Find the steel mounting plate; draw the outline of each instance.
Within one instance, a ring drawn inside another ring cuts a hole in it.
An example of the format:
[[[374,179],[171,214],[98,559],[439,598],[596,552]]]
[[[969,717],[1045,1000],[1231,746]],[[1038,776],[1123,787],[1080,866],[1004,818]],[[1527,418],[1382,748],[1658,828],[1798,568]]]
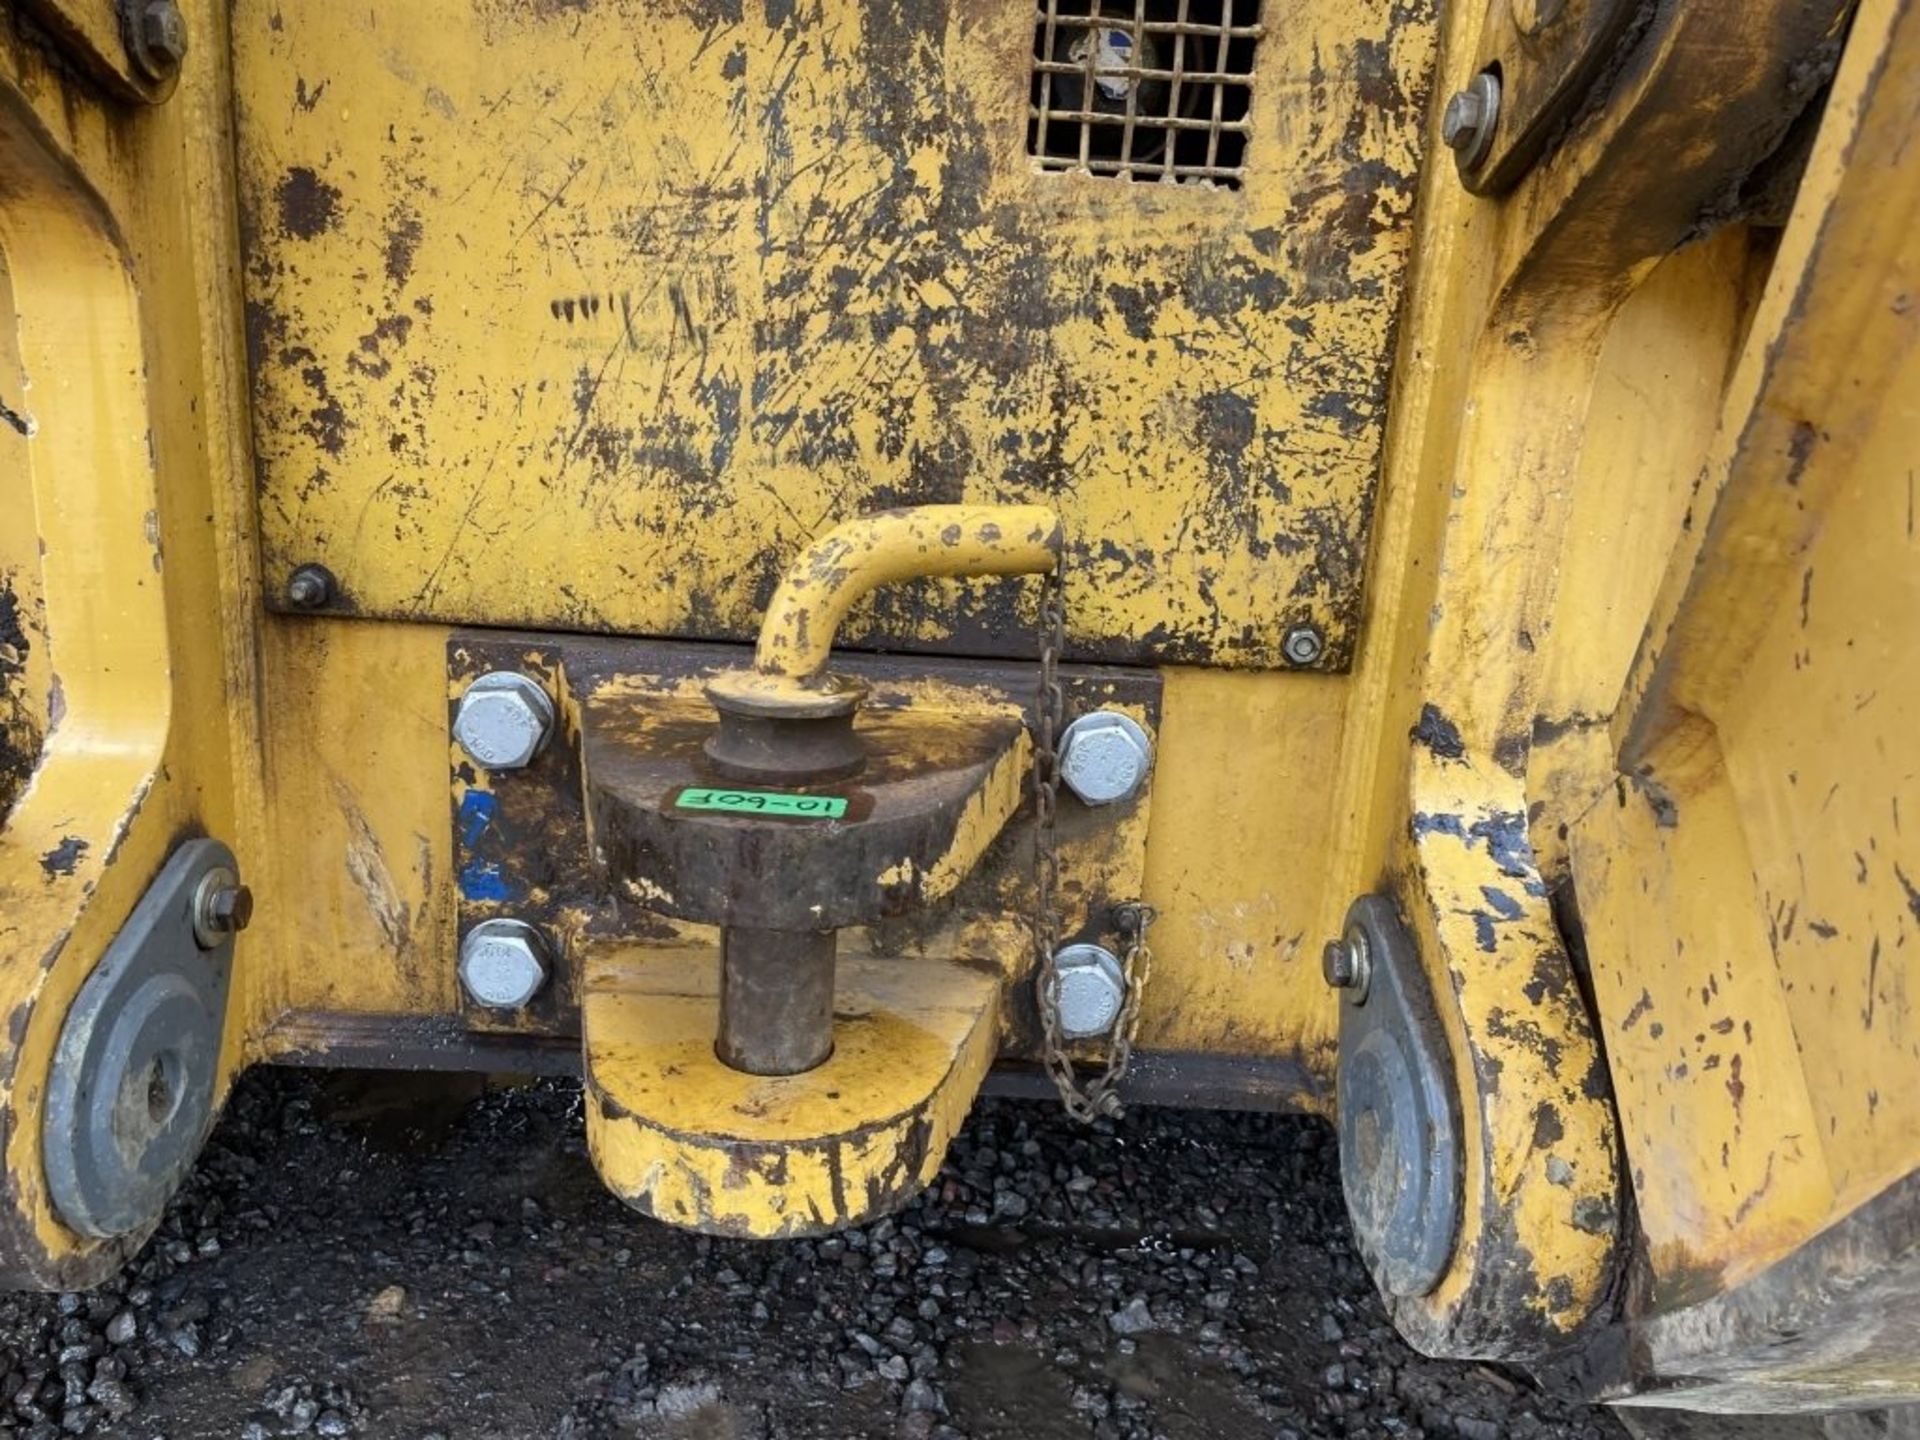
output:
[[[1343,1187],[1361,1252],[1381,1289],[1391,1298],[1429,1293],[1445,1272],[1453,1252],[1460,1217],[1462,1180],[1460,1124],[1447,1046],[1415,948],[1386,896],[1361,897],[1348,912],[1347,933],[1364,943],[1371,966],[1367,984],[1349,991],[1342,1006],[1338,1072],[1339,1139]]]
[[[43,1134],[44,1162],[50,1196],[61,1219],[76,1232],[101,1240],[129,1235],[153,1223],[193,1163],[210,1128],[233,952],[232,938],[203,951],[194,935],[195,893],[207,875],[223,869],[238,875],[234,855],[219,841],[199,838],[179,846],[139,902],[74,1001],[66,1017],[49,1075]]]

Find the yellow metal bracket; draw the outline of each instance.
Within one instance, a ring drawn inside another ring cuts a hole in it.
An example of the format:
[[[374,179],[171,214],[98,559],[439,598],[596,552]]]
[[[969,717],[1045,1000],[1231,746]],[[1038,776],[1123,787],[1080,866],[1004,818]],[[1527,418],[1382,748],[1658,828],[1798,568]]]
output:
[[[1448,418],[1430,417],[1417,443],[1432,485],[1438,559],[1430,599],[1405,604],[1428,623],[1404,634],[1401,661],[1413,685],[1403,730],[1383,723],[1382,735],[1413,734],[1400,834],[1388,843],[1403,912],[1414,926],[1448,1034],[1464,1123],[1463,1226],[1450,1269],[1427,1294],[1389,1296],[1397,1326],[1428,1353],[1534,1359],[1575,1344],[1605,1318],[1617,1284],[1624,1227],[1616,1123],[1604,1058],[1550,897],[1565,873],[1565,840],[1539,809],[1530,766],[1567,511],[1564,496],[1577,469],[1601,348],[1614,315],[1657,261],[1693,234],[1703,210],[1776,145],[1794,113],[1781,104],[1791,70],[1826,39],[1840,6],[1755,5],[1718,0],[1656,19],[1608,97],[1498,208],[1459,200],[1452,175],[1429,176],[1453,219],[1436,223],[1435,244],[1461,247],[1447,313],[1463,386]],[[1450,89],[1466,86],[1482,58],[1464,45],[1455,50]]]

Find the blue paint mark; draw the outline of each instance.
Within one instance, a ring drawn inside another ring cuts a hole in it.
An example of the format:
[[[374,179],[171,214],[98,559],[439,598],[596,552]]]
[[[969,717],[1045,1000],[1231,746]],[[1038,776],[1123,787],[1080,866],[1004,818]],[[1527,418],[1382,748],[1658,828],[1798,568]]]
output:
[[[464,858],[458,877],[461,893],[467,901],[501,901],[509,898],[509,886],[498,860],[473,853],[492,825],[498,809],[497,796],[478,790],[469,790],[461,800],[458,819],[459,845]]]
[[[477,843],[490,825],[498,807],[497,798],[492,793],[470,789],[462,799],[459,814],[460,842],[463,847],[470,848]]]
[[[1526,817],[1518,812],[1493,812],[1469,825],[1460,814],[1419,812],[1410,817],[1410,831],[1417,841],[1435,835],[1443,835],[1462,840],[1469,850],[1482,843],[1502,875],[1522,882],[1522,889],[1532,897],[1545,897],[1546,889],[1537,872],[1528,836]]]
[[[1520,903],[1504,892],[1494,887],[1482,885],[1481,892],[1491,910],[1503,920],[1519,919],[1523,912],[1523,908]]]
[[[463,897],[470,901],[501,901],[509,898],[509,888],[497,862],[476,858],[463,867],[459,875],[459,884]]]

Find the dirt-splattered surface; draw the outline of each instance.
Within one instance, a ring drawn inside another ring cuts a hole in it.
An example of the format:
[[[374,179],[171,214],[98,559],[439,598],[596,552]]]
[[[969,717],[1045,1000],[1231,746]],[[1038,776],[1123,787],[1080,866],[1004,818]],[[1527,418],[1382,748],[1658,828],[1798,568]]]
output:
[[[271,574],[325,562],[342,583],[331,612],[505,626],[746,640],[792,554],[829,524],[890,505],[1046,502],[1064,522],[1069,653],[1083,659],[1345,668],[1355,641],[1438,23],[1432,0],[1270,9],[1255,46],[1252,0],[1156,0],[1140,13],[1162,45],[1173,22],[1188,25],[1180,136],[1163,158],[1246,138],[1248,167],[1218,186],[1172,168],[1081,175],[1079,136],[1028,134],[1036,49],[1075,30],[1038,21],[1034,8],[937,0],[413,1],[401,26],[378,8],[245,2],[231,6],[237,167],[264,556]],[[849,615],[843,642],[1001,657],[1029,654],[1033,602],[1021,586],[891,585]],[[1226,66],[1245,118],[1205,117],[1201,74]],[[1231,22],[1238,40],[1212,61],[1202,31]],[[1317,626],[1317,653],[1290,659],[1285,636]]]
[[[1,1430],[47,1440],[64,1433],[189,1440],[290,1435],[426,1437],[647,1436],[699,1440],[859,1436],[1042,1440],[1378,1436],[1597,1440],[1622,1434],[1610,1415],[1550,1401],[1514,1372],[1421,1360],[1392,1335],[1348,1241],[1329,1131],[1306,1119],[1139,1110],[1115,1127],[1089,1134],[1041,1103],[983,1103],[932,1190],[895,1219],[824,1241],[768,1245],[707,1240],[640,1219],[603,1192],[585,1155],[576,1087],[559,1083],[487,1091],[477,1081],[261,1071],[243,1081],[194,1178],[151,1245],[121,1279],[95,1293],[0,1300]]]

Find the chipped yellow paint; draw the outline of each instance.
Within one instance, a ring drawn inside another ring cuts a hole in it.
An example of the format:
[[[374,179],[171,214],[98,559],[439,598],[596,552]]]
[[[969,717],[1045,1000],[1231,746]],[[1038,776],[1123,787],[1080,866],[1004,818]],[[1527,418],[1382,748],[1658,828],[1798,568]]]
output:
[[[0,234],[18,310],[15,337],[26,388],[16,402],[33,429],[22,467],[6,476],[10,512],[31,515],[44,601],[38,641],[48,650],[49,724],[35,768],[0,832],[0,913],[7,945],[0,971],[0,1010],[18,1031],[0,1078],[0,1103],[6,1111],[7,1229],[23,1224],[48,1256],[29,1256],[31,1268],[49,1273],[80,1264],[89,1248],[57,1226],[41,1188],[39,1096],[62,1013],[112,932],[114,911],[123,915],[162,852],[150,826],[136,854],[117,866],[129,820],[150,798],[166,743],[172,705],[165,606],[147,521],[157,504],[153,472],[144,448],[143,358],[136,295],[109,222],[56,154],[49,154],[16,113],[0,107],[0,175],[6,176]],[[92,323],[76,326],[69,305],[82,309]]]
[[[1920,433],[1920,327],[1911,298],[1920,284],[1920,161],[1907,142],[1920,81],[1920,23],[1904,5],[1862,5],[1827,116],[1758,306],[1716,409],[1717,428],[1690,496],[1691,524],[1671,531],[1658,590],[1643,597],[1645,636],[1611,715],[1625,780],[1574,825],[1574,860],[1660,1309],[1729,1292],[1920,1169],[1920,1116],[1903,1101],[1920,1081],[1910,957],[1920,940],[1920,841],[1908,817],[1920,811],[1920,681],[1910,660],[1920,642],[1920,573],[1912,458]],[[1737,1353],[1674,1359],[1702,1374],[1742,1364]]]
[[[48,653],[44,589],[39,560],[40,538],[35,524],[0,525],[0,786],[0,817],[25,788],[48,729],[53,674]],[[28,395],[27,374],[21,361],[16,326],[0,323],[0,442],[0,501],[13,516],[28,515],[33,512],[31,439],[37,429]],[[4,247],[0,249],[0,318],[18,314]]]
[[[1613,1119],[1600,1052],[1526,835],[1524,793],[1512,778],[1474,759],[1416,751],[1411,780],[1416,809],[1410,821],[1421,888],[1404,901],[1424,951],[1444,957],[1442,1015],[1455,1018],[1455,1067],[1475,1077],[1466,1083],[1469,1165],[1464,1230],[1470,1249],[1432,1297],[1395,1308],[1396,1321],[1414,1336],[1456,1324],[1449,1312],[1479,1286],[1505,1292],[1504,1315],[1469,1318],[1453,1343],[1463,1349],[1499,1353],[1506,1334],[1520,1333],[1529,1348],[1541,1345],[1540,1335],[1570,1334],[1585,1321],[1608,1290],[1622,1221]]]
[[[1431,1295],[1394,1305],[1396,1322],[1421,1348],[1458,1354],[1534,1354],[1575,1343],[1613,1295],[1623,1216],[1607,1075],[1549,892],[1567,881],[1562,834],[1611,767],[1589,749],[1532,759],[1576,695],[1595,706],[1589,725],[1602,735],[1610,712],[1604,676],[1623,674],[1635,622],[1594,601],[1609,577],[1649,590],[1644,553],[1622,576],[1604,551],[1568,559],[1572,548],[1595,542],[1657,547],[1684,518],[1675,440],[1700,448],[1747,305],[1737,238],[1653,281],[1649,302],[1636,314],[1632,298],[1786,125],[1779,103],[1788,71],[1838,24],[1841,10],[1712,2],[1661,13],[1607,96],[1517,189],[1497,203],[1471,200],[1437,168],[1426,177],[1414,290],[1388,448],[1374,602],[1382,642],[1360,653],[1341,780],[1332,895],[1389,887],[1415,929],[1448,1033],[1466,1119],[1463,1227],[1450,1272]],[[1700,327],[1687,341],[1707,374],[1621,415],[1616,376],[1644,381],[1673,348],[1661,329]],[[1478,68],[1479,6],[1449,13],[1445,76],[1458,87]],[[1668,446],[1651,472],[1636,457]]]
[[[263,660],[266,689],[274,704],[274,740],[266,757],[276,822],[271,881],[261,892],[285,907],[285,928],[276,927],[277,962],[242,977],[250,1027],[257,1035],[286,1010],[400,1013],[451,1009],[455,1003],[453,866],[446,783],[450,711],[445,632],[435,627],[324,626],[293,621],[270,625]],[[378,703],[350,703],[352,696],[378,697]],[[379,965],[360,963],[377,954]]]
[[[1025,799],[1033,764],[1033,748],[1030,734],[1022,728],[1012,746],[996,760],[983,785],[969,797],[958,818],[952,842],[921,873],[921,893],[930,900],[942,899],[956,890]]]
[[[1528,796],[1557,817],[1579,815],[1615,784],[1616,768],[1608,722],[1641,636],[1646,610],[1659,585],[1672,535],[1682,526],[1717,422],[1719,401],[1771,250],[1747,225],[1736,225],[1664,259],[1623,304],[1605,335],[1577,465],[1567,496],[1568,518],[1548,633],[1569,638],[1547,648],[1527,762]],[[1541,869],[1552,877],[1567,874],[1566,841],[1556,824],[1534,834]]]
[[[1740,225],[1683,246],[1744,173],[1741,144],[1779,105],[1781,37],[1820,8],[1715,0],[1664,9],[1612,93],[1512,196],[1488,205],[1429,168],[1384,462],[1382,408],[1436,26],[1422,6],[1267,4],[1246,188],[1221,192],[1035,174],[1022,151],[1030,10],[825,0],[726,26],[704,5],[292,7],[237,0],[233,84],[210,6],[178,95],[136,120],[109,110],[12,36],[0,37],[0,397],[34,429],[0,425],[0,499],[34,524],[0,536],[0,564],[31,622],[4,726],[46,757],[0,835],[0,988],[18,1035],[0,1082],[7,1131],[0,1260],[12,1277],[75,1284],[118,1257],[59,1228],[39,1181],[37,1095],[62,1010],[179,833],[230,838],[261,895],[230,1012],[230,1062],[283,1051],[287,1015],[456,1019],[447,623],[744,639],[805,541],[850,514],[921,499],[1058,506],[1079,654],[1271,666],[1287,628],[1311,619],[1347,678],[1167,669],[1152,804],[1063,825],[1068,928],[1101,896],[1142,895],[1161,909],[1141,1036],[1148,1050],[1299,1062],[1282,1102],[1323,1108],[1338,1016],[1314,962],[1355,892],[1390,889],[1412,926],[1439,999],[1466,1116],[1465,1226],[1450,1275],[1395,1319],[1431,1351],[1532,1356],[1579,1340],[1618,1276],[1614,1111],[1662,1318],[1725,1298],[1915,1172],[1920,1146],[1909,972],[1920,921],[1912,736],[1920,730],[1910,459],[1917,442],[1911,7],[1864,0],[1792,221],[1777,241]],[[1021,893],[971,894],[960,877],[1019,800],[1024,748],[1000,767],[928,893],[954,893],[941,914],[846,935],[842,1089],[715,1073],[711,949],[601,947],[586,1019],[593,1150],[615,1188],[667,1216],[755,1235],[817,1229],[885,1209],[930,1175],[1005,1031],[994,997],[1031,962]],[[1030,587],[929,584],[847,611],[850,643],[1030,655]],[[428,623],[257,617],[256,537],[274,573],[323,559],[343,577],[342,613]],[[779,668],[811,674],[831,640],[778,598]],[[1572,886],[1597,1012],[1584,1005],[1549,891]],[[233,274],[251,302],[259,536]],[[1448,12],[1447,78],[1465,79],[1485,5]],[[937,680],[895,686],[902,704],[969,713],[983,696]],[[570,740],[582,721],[564,674],[547,672]],[[589,934],[584,904],[558,922],[568,945]],[[1368,544],[1370,635],[1356,645]]]
[[[595,1165],[613,1193],[651,1216],[710,1232],[766,1238],[816,1234],[881,1216],[906,1202],[934,1175],[994,1056],[1000,979],[990,968],[940,960],[866,960],[841,957],[836,991],[834,1052],[824,1064],[799,1076],[752,1076],[723,1065],[714,1054],[719,972],[713,952],[612,947],[588,959],[582,1009],[588,1142]]]
[[[261,855],[253,694],[250,493],[233,373],[235,299],[230,282],[230,152],[224,72],[216,60],[157,118],[103,108],[86,82],[24,40],[18,26],[0,34],[0,257],[8,303],[0,313],[0,398],[19,423],[1,420],[0,501],[8,518],[0,556],[6,586],[29,603],[0,678],[38,724],[25,785],[6,787],[0,836],[0,1009],[10,1029],[0,1080],[6,1175],[0,1185],[0,1274],[9,1283],[79,1288],[108,1274],[142,1236],[105,1244],[80,1239],[60,1225],[44,1188],[40,1107],[47,1069],[69,1003],[180,836],[200,830],[230,842],[251,879]],[[240,1031],[230,1017],[226,1063],[238,1059]],[[153,335],[169,337],[163,366],[147,348]]]
[[[1624,1126],[1627,1158],[1652,1265],[1650,1307],[1670,1310],[1721,1290],[1743,1263],[1774,1255],[1805,1234],[1808,1218],[1826,1213],[1834,1198],[1786,995],[1768,955],[1768,916],[1754,906],[1731,903],[1724,876],[1750,874],[1751,854],[1711,736],[1695,760],[1697,774],[1680,792],[1652,795],[1632,784],[1602,800],[1576,828],[1575,860],[1593,960],[1593,980]],[[1686,822],[1677,828],[1662,823],[1677,804]]]
[[[1250,171],[1241,190],[1042,175],[1024,152],[1034,19],[1030,7],[936,0],[518,5],[423,0],[400,11],[240,0],[232,15],[266,551],[273,572],[324,559],[360,614],[744,640],[781,569],[821,528],[864,511],[916,500],[1056,503],[1069,540],[1069,622],[1081,653],[1273,665],[1290,624],[1319,623],[1333,664],[1351,652],[1433,35],[1429,4],[1270,2],[1252,92]],[[921,584],[852,616],[850,642],[1025,655],[1017,591]]]

